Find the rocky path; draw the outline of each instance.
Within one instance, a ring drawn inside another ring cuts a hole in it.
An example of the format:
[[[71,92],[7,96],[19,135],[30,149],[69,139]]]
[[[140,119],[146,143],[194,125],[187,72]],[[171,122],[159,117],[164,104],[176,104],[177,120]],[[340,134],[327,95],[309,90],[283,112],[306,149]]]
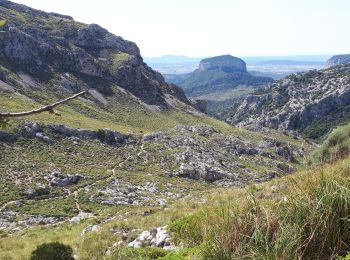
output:
[[[78,191],[75,191],[74,194],[74,198],[77,210],[78,210],[79,214],[83,211],[81,209],[80,206],[78,199]]]
[[[122,168],[128,160],[129,161],[133,156],[130,152],[126,158],[119,163],[115,165],[112,169],[106,171],[108,172],[109,171],[113,173],[111,174],[105,178],[103,178],[93,183],[80,188],[72,193],[74,194],[74,198],[77,210],[78,210],[79,214],[83,213],[79,203],[78,195],[81,191],[92,187],[102,181],[108,181],[116,177],[117,171],[118,168]],[[141,156],[141,155],[144,151],[144,142],[142,141],[139,152],[137,153],[137,157]],[[67,197],[71,196],[71,194],[70,194],[65,197]]]
[[[116,177],[117,173],[117,169],[119,169],[123,167],[130,159],[134,157],[133,153],[129,153],[125,159],[115,165],[112,169],[106,171],[111,174],[109,174],[99,179],[94,182],[81,187],[73,192],[70,192],[67,188],[67,194],[54,197],[47,198],[39,201],[42,202],[50,201],[53,199],[66,199],[72,196],[73,196],[75,203],[76,208],[78,211],[78,215],[83,214],[84,214],[84,211],[83,211],[79,202],[79,193],[84,190],[88,189],[95,186],[101,182],[104,181],[108,181]],[[19,200],[15,200],[4,203],[0,208],[0,212],[2,212],[6,210],[9,206],[16,204]],[[136,155],[137,157],[141,156],[144,151],[144,142],[142,141],[140,146],[139,151]],[[26,200],[29,202],[34,202],[37,200]]]
[[[0,207],[0,212],[4,211],[7,207],[11,205],[16,203],[18,201],[10,201],[6,203]]]

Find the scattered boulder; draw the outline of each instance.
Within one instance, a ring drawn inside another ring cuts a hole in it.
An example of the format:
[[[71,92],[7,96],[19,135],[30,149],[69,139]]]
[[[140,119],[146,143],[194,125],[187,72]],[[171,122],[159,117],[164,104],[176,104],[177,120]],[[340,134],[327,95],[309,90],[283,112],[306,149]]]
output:
[[[128,246],[133,248],[137,248],[149,246],[154,247],[160,247],[165,249],[172,250],[176,249],[176,247],[172,242],[172,234],[167,233],[167,226],[162,226],[164,227],[159,227],[150,231],[144,231],[134,240],[129,243]]]
[[[24,126],[24,129],[28,136],[33,137],[35,137],[38,132],[42,132],[43,131],[43,127],[39,124],[35,122],[26,122]]]
[[[92,213],[84,212],[79,212],[79,214],[78,215],[74,217],[69,220],[71,222],[80,222],[80,221],[88,218],[92,218],[94,215]]]
[[[143,185],[133,185],[129,183],[116,179],[106,187],[98,191],[99,196],[92,199],[98,201],[103,204],[112,205],[138,205],[142,203],[149,202],[155,203],[155,201],[151,200],[150,196],[158,191],[158,188],[155,183],[148,182]]]
[[[35,122],[26,122],[23,129],[24,129],[25,135],[30,136],[28,137],[36,138],[41,141],[48,144],[53,144],[54,142],[54,141],[44,134],[44,126]]]
[[[162,132],[157,132],[153,133],[144,135],[143,140],[143,141],[160,140],[164,140],[169,139],[169,136],[166,134]]]
[[[45,186],[39,185],[35,188],[31,188],[27,189],[23,192],[23,195],[28,199],[33,199],[41,196],[50,194],[50,188]]]
[[[2,131],[0,131],[0,141],[5,142],[12,143],[16,141],[17,141],[18,137],[14,134],[9,133]]]
[[[80,180],[84,178],[84,176],[79,174],[69,175],[71,174],[62,174],[61,172],[57,171],[56,171],[51,174],[51,180],[50,185],[52,186],[65,187],[73,184],[77,184]]]
[[[119,145],[124,144],[129,142],[133,142],[136,138],[135,138],[131,135],[127,134],[123,134],[119,132],[114,131],[107,129],[100,129],[96,131],[91,130],[74,128],[63,125],[48,125],[47,127],[50,129],[54,132],[62,135],[68,137],[73,137],[85,139],[95,139],[100,140],[100,141],[110,145]]]
[[[52,144],[55,142],[47,136],[40,132],[37,132],[35,135],[35,137],[42,141],[43,142],[48,144]]]
[[[92,224],[94,225],[87,226],[86,229],[85,227],[81,233],[81,236],[83,236],[89,233],[94,232],[98,232],[102,230],[102,227],[96,224]]]
[[[196,180],[202,179],[209,182],[214,182],[214,181],[222,179],[225,174],[219,169],[217,169],[207,164],[201,163],[199,163],[195,165],[191,165],[182,163],[180,167],[178,172],[174,173],[175,176],[183,177]]]
[[[289,147],[290,146],[285,145],[284,146],[276,147],[276,153],[281,156],[285,159],[290,162],[294,162],[295,160],[295,159],[291,150]]]

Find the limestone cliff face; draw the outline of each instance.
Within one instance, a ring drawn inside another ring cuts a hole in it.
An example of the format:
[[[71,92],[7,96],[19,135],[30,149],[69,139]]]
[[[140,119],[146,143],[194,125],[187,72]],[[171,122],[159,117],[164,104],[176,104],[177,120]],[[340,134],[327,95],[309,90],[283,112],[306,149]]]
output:
[[[181,89],[175,86],[166,83],[161,75],[153,70],[144,63],[139,50],[135,43],[126,40],[109,32],[105,29],[95,24],[86,25],[75,21],[70,17],[53,13],[47,13],[5,0],[0,0],[0,18],[8,20],[8,25],[2,28],[3,32],[0,35],[0,52],[1,74],[7,74],[7,79],[12,78],[7,71],[28,73],[35,78],[48,81],[61,75],[68,73],[74,74],[78,78],[88,78],[92,80],[102,80],[125,89],[148,104],[155,105],[165,108],[171,106],[167,100],[171,95],[182,102],[189,103]]]
[[[350,54],[346,54],[344,55],[338,55],[332,56],[328,61],[327,59],[326,66],[329,67],[330,67],[346,63],[350,62]]]
[[[228,73],[233,72],[247,72],[246,65],[246,64],[242,59],[228,55],[221,55],[223,56],[218,56],[201,60],[200,64],[199,65],[199,70],[202,71],[213,70],[218,69],[216,70],[221,70]]]
[[[318,123],[319,125],[326,124],[328,128],[334,127],[334,124],[343,122],[349,118],[349,114],[347,109],[350,104],[350,64],[345,64],[319,71],[313,71],[295,74],[277,82],[269,85],[262,90],[247,97],[237,110],[234,117],[226,119],[229,123],[245,126],[260,126],[279,129],[303,131],[313,124]]]

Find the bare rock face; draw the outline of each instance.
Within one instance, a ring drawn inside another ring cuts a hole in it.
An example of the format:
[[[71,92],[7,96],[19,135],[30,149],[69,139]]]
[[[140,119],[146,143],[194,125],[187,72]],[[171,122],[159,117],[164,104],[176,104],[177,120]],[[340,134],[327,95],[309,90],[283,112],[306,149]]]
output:
[[[275,83],[270,84],[263,89],[247,97],[237,109],[234,116],[227,119],[227,122],[241,126],[264,127],[302,132],[313,127],[323,131],[325,135],[330,129],[321,129],[323,120],[325,120],[327,127],[332,127],[331,122],[341,122],[347,118],[350,112],[347,108],[350,104],[350,64],[341,65],[318,71],[311,71],[304,73],[293,74]]]
[[[246,65],[246,64],[242,59],[229,55],[221,55],[223,56],[219,56],[211,58],[204,59],[200,62],[199,66],[199,70],[202,71],[213,70],[218,69],[228,73],[233,72],[239,71],[242,72],[247,72]]]
[[[221,186],[240,186],[248,183],[265,181],[275,177],[290,173],[294,171],[292,163],[296,163],[305,154],[305,150],[300,150],[297,146],[282,142],[272,138],[265,139],[258,142],[252,142],[242,139],[237,136],[226,136],[211,126],[207,125],[197,125],[191,126],[186,125],[182,126],[178,126],[167,132],[163,133],[159,132],[146,135],[143,140],[144,144],[153,143],[162,143],[163,149],[147,150],[147,153],[140,153],[137,159],[144,163],[157,162],[162,168],[165,175],[171,177],[178,177],[193,180],[201,180]],[[256,169],[250,168],[254,160],[258,160],[259,166],[265,169],[263,174],[259,173]]]
[[[61,172],[57,171],[56,171],[51,174],[51,180],[50,185],[52,186],[65,187],[69,185],[77,184],[80,180],[84,178],[85,177],[79,174],[69,175],[71,174],[62,174]]]
[[[0,61],[7,69],[16,73],[21,71],[41,80],[49,81],[54,78],[69,73],[80,79],[87,79],[91,81],[106,82],[111,85],[117,85],[130,92],[147,104],[156,105],[162,108],[170,107],[166,100],[169,95],[190,105],[182,90],[176,86],[166,83],[161,75],[153,70],[144,63],[136,44],[113,34],[96,24],[87,25],[75,21],[70,17],[62,15],[47,13],[5,0],[0,0],[1,17],[9,22],[2,30],[0,41]],[[0,70],[2,79],[7,79],[6,71]],[[17,79],[14,78],[8,82],[14,84]],[[78,86],[73,86],[75,91],[82,88]]]

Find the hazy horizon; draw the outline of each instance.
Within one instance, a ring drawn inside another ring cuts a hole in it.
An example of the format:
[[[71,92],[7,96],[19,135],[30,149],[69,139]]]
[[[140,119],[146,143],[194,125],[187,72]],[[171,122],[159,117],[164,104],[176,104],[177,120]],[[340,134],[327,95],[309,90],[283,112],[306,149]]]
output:
[[[110,1],[106,0],[94,1],[84,1],[80,0],[72,1],[64,0],[58,1],[36,0],[15,0],[15,2],[46,11],[60,13],[72,16],[77,21],[88,23],[96,23],[106,28],[111,32],[135,43],[139,46],[142,55],[146,57],[160,57],[166,55],[182,55],[190,57],[204,57],[228,54],[241,57],[258,56],[289,56],[312,55],[333,55],[350,53],[350,36],[347,32],[348,16],[350,9],[350,1],[344,0],[286,0],[282,1],[274,0],[221,0],[215,1],[205,0],[179,1],[161,0],[148,0]]]
[[[239,58],[280,58],[284,59],[291,58],[300,58],[298,57],[305,58],[309,57],[312,58],[318,58],[320,59],[328,57],[328,58],[334,55],[350,54],[348,53],[342,53],[334,54],[330,53],[332,54],[315,54],[297,55],[299,54],[291,55],[247,55],[239,56]],[[191,59],[200,59],[212,57],[216,56],[229,55],[236,56],[233,54],[227,53],[223,53],[221,54],[214,55],[210,56],[209,55],[201,56],[192,56],[184,55],[178,54],[180,55],[169,54],[165,54],[157,56],[144,56],[144,57],[154,59],[168,57],[175,57],[173,58],[181,57]]]

